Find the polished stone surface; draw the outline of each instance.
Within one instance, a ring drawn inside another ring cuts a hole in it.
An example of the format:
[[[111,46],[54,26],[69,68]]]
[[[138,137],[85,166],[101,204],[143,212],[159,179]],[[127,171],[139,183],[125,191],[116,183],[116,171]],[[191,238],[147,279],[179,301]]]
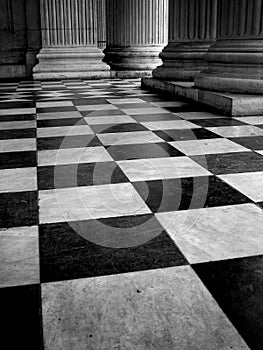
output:
[[[55,345],[65,349],[94,349],[106,348],[155,349],[216,349],[248,349],[245,343],[207,291],[190,267],[179,267],[166,269],[97,278],[86,280],[65,281],[51,284],[44,284],[42,289],[44,338],[46,349],[53,349]]]

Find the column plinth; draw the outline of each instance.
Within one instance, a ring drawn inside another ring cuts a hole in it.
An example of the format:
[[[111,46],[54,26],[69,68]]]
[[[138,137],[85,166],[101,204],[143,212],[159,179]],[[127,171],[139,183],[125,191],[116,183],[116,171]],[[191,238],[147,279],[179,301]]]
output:
[[[169,42],[160,55],[163,64],[153,71],[153,76],[158,79],[185,81],[193,81],[196,75],[206,67],[206,63],[204,58],[210,46],[214,41],[216,37],[217,11],[217,0],[174,0],[169,2]]]
[[[108,77],[110,76],[109,67],[102,60],[104,55],[97,45],[97,0],[40,0],[41,12],[42,42],[43,47],[38,56],[39,64],[34,67],[34,79],[54,79],[77,78],[89,78],[94,79]]]
[[[105,60],[115,72],[118,77],[134,77],[151,76],[152,70],[162,63],[158,55],[167,42],[168,30],[167,26],[168,18],[168,0],[110,0],[106,1],[107,21],[107,46],[104,51],[105,55]]]
[[[198,76],[195,81],[196,86],[206,90],[236,93],[263,94],[263,0],[242,0],[238,1],[234,0],[219,0],[219,26],[218,39],[210,48],[206,56],[208,68]]]

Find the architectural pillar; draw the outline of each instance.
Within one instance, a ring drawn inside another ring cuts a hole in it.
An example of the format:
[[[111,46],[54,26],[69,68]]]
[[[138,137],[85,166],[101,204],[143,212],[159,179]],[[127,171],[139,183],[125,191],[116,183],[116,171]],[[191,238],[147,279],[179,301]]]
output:
[[[139,77],[147,75],[151,75],[152,70],[162,62],[158,56],[160,52],[167,42],[168,32],[168,0],[106,0],[107,22],[107,46],[104,51],[105,55],[105,61],[110,65],[112,70],[116,71],[117,77]]]
[[[219,24],[218,40],[210,47],[206,57],[208,68],[197,77],[195,81],[197,87],[209,90],[234,93],[257,94],[263,94],[263,0],[218,0]],[[257,111],[250,110],[250,114]]]
[[[110,77],[109,67],[102,60],[104,56],[102,52],[97,45],[97,0],[40,0],[42,36],[42,49],[38,56],[39,64],[35,66],[33,75],[35,79],[91,78],[91,79]]]
[[[106,33],[106,0],[97,0],[97,23],[98,29],[97,34],[98,32],[98,47],[103,50],[104,48],[105,50],[107,40]]]
[[[200,71],[204,69],[206,64],[204,58],[210,46],[216,38],[217,14],[217,0],[170,0],[169,5],[169,42],[160,55],[163,62],[162,66],[153,71],[153,76],[158,79],[184,81],[193,81],[195,77]]]

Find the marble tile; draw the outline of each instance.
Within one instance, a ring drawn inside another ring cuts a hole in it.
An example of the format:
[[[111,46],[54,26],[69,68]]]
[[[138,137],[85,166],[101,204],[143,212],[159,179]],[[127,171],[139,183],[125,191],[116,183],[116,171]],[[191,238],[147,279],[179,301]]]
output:
[[[154,180],[161,179],[178,178],[209,175],[210,173],[205,169],[190,159],[186,157],[173,157],[169,158],[155,158],[144,160],[139,159],[137,160],[126,160],[117,162],[120,167],[129,179],[131,181],[136,182],[134,181]]]
[[[35,114],[36,112],[36,108],[20,108],[16,109],[0,109],[0,115],[11,115],[28,114]]]
[[[38,152],[38,165],[41,166],[53,165],[68,164],[75,164],[97,162],[104,162],[113,160],[109,153],[108,153],[104,147],[99,146],[97,147],[84,147],[63,149],[53,150],[46,150]]]
[[[190,122],[181,120],[175,120],[171,121],[164,121],[144,122],[140,123],[150,130],[167,130],[171,129],[175,130],[176,129],[178,130],[183,129],[187,129],[200,128],[200,127]]]
[[[67,136],[66,138],[62,136],[60,137],[56,137],[38,138],[37,141],[37,148],[39,151],[46,150],[58,149],[62,148],[63,149],[70,148],[87,147],[102,146],[101,142],[98,139],[95,135],[78,135],[74,136]]]
[[[185,102],[175,101],[162,101],[160,102],[151,102],[151,106],[152,105],[159,107],[179,107],[185,105]]]
[[[119,133],[135,132],[140,131],[147,131],[149,130],[140,124],[134,121],[134,122],[117,124],[101,124],[91,125],[91,129],[93,130],[95,134]]]
[[[20,121],[2,122],[0,120],[0,130],[4,130],[19,129],[25,129],[36,128],[36,121],[32,120],[30,121]]]
[[[245,116],[243,117],[233,117],[233,119],[234,119],[241,122],[248,124],[255,125],[263,125],[263,116]]]
[[[197,128],[195,129],[173,129],[162,131],[164,130],[157,130],[156,129],[155,134],[162,138],[164,141],[171,142],[176,141],[191,140],[204,139],[219,138],[219,136],[215,134],[208,130],[201,128]]]
[[[38,113],[37,115],[37,119],[40,120],[58,119],[77,118],[82,118],[82,115],[79,113],[81,112],[73,111],[71,112],[65,112],[47,113]]]
[[[151,107],[147,108],[142,108],[144,109],[138,108],[128,108],[122,109],[122,111],[129,115],[134,115],[149,114],[153,114],[168,113],[170,112],[166,110],[161,108],[155,107]]]
[[[39,258],[38,235],[38,226],[33,226],[31,227],[22,227],[10,228],[6,230],[0,230],[0,287],[6,287],[38,283],[40,282],[39,273]]]
[[[221,115],[221,118],[197,119],[191,121],[197,125],[204,127],[214,127],[233,126],[240,126],[244,125],[244,123],[235,119],[227,117],[222,117]]]
[[[82,116],[87,117],[102,117],[117,116],[121,116],[126,115],[124,112],[118,109],[109,110],[107,109],[100,109],[102,110],[90,111],[82,111],[81,114]]]
[[[263,135],[263,130],[252,125],[244,125],[243,126],[239,126],[219,127],[214,127],[206,128],[209,130],[218,135],[229,138],[229,137],[233,137],[233,138],[237,137],[248,136],[256,136]]]
[[[32,138],[27,138],[25,139],[14,139],[4,140],[0,140],[0,153],[7,152],[29,151],[33,151],[36,150],[36,140]]]
[[[258,150],[255,152],[263,156],[263,150],[258,151],[260,150]]]
[[[38,120],[37,122],[37,126],[38,128],[51,127],[71,126],[77,125],[75,126],[83,125],[87,125],[87,124],[83,118],[82,119],[78,118],[68,118],[64,119],[60,118],[62,119],[56,119],[42,120]]]
[[[118,160],[137,159],[158,158],[165,157],[169,157],[182,156],[182,153],[178,151],[167,143],[163,142],[163,143],[152,144],[152,143],[145,144],[127,145],[113,145],[107,149],[113,158],[115,160],[120,161]]]
[[[69,106],[73,106],[73,102],[71,101],[54,101],[50,102],[37,102],[36,105],[37,108],[54,107],[60,107]]]
[[[41,190],[60,188],[83,186],[101,185],[105,184],[130,182],[115,162],[96,162],[98,163],[76,164],[71,164],[55,166],[48,166],[38,167],[38,189]]]
[[[120,99],[116,98],[111,98],[113,99],[107,99],[108,102],[115,105],[124,104],[144,103],[144,101],[142,99],[138,98],[124,98]]]
[[[248,136],[246,137],[235,137],[231,139],[232,141],[237,143],[243,146],[252,150],[263,150],[263,136]],[[258,152],[259,154],[261,153],[259,152]]]
[[[31,167],[35,167],[36,165],[36,152],[34,151],[22,151],[18,152],[8,152],[0,153],[0,169],[9,169]]]
[[[93,132],[89,125],[76,125],[76,124],[72,126],[49,127],[37,129],[37,138],[48,137],[71,136],[78,135],[88,135],[93,134]]]
[[[262,236],[263,218],[263,211],[255,205],[251,204],[236,205],[208,208],[195,209],[186,211],[181,211],[162,213],[156,214],[156,217],[170,235],[184,255],[191,264],[212,261],[222,260],[255,255],[263,254]]]
[[[37,191],[30,191],[28,192],[6,193],[0,193],[0,227],[3,228],[16,227],[29,226],[38,225],[38,200]]]
[[[117,116],[108,116],[102,117],[104,116],[92,117],[85,117],[84,119],[88,125],[110,124],[131,123],[135,123],[136,121],[131,117],[127,115],[121,115]]]
[[[223,181],[214,176],[203,176],[199,177],[179,178],[137,182],[132,183],[146,204],[154,213],[159,212],[163,212],[211,207],[248,203],[250,200],[244,195],[233,188]]]
[[[139,195],[135,190],[131,184],[127,183],[117,184],[95,186],[81,187],[61,189],[41,191],[39,192],[40,204],[40,223],[46,223],[83,220],[120,216],[144,214],[151,213],[149,209],[144,203]]]
[[[242,152],[251,151],[244,147],[229,140],[224,138],[215,139],[192,140],[184,141],[180,141],[170,142],[169,144],[179,150],[186,155],[190,156],[197,155],[213,154],[226,153]]]
[[[263,301],[262,290],[263,260],[262,256],[252,257],[209,263],[194,265],[193,267],[196,272],[217,302],[223,311],[246,342],[251,350],[261,350],[263,342],[263,327],[262,323]]]
[[[176,115],[185,120],[190,120],[211,119],[222,118],[222,116],[213,113],[201,111],[202,112],[198,111],[199,112],[182,112],[176,113]]]
[[[219,179],[220,178],[231,186],[238,190],[238,191],[242,193],[255,202],[259,202],[263,201],[263,171],[261,172],[243,173],[235,174],[219,175]]]
[[[133,115],[133,119],[140,123],[143,122],[164,121],[170,121],[179,120],[181,119],[174,114],[170,113],[161,113],[159,114],[145,114]]]
[[[117,107],[113,105],[109,104],[102,104],[100,105],[97,104],[93,105],[84,105],[76,106],[77,110],[82,111],[90,111],[107,110],[112,110],[117,109]]]
[[[162,139],[161,139],[151,131],[140,131],[138,132],[130,132],[101,134],[97,135],[100,140],[105,146],[116,145],[134,144],[153,143],[162,142]]]
[[[0,140],[17,139],[31,138],[35,138],[36,136],[36,129],[34,128],[30,129],[20,129],[4,130],[0,131]]]
[[[263,167],[263,157],[260,155],[253,152],[235,152],[237,153],[214,154],[210,154],[205,156],[191,156],[192,159],[199,164],[212,173],[217,175],[226,174],[248,172],[262,171]]]
[[[37,168],[34,167],[30,168],[26,168],[8,169],[0,170],[0,193],[16,192],[31,191],[37,190],[37,174],[36,169]]]
[[[217,350],[226,349],[249,349],[241,337],[224,314],[200,280],[190,267],[174,267],[165,269],[124,274],[107,277],[102,277],[44,284],[42,288],[44,337],[46,350],[53,350],[54,346],[69,350],[85,350],[88,346],[90,350],[119,348],[120,349],[138,349],[142,350],[177,349],[183,350],[194,349],[198,350],[209,349]]]
[[[43,349],[43,344],[41,332],[41,300],[40,285],[34,284],[35,285],[20,286],[16,287],[0,288],[0,306],[1,312],[0,317],[1,335],[1,339],[4,345],[2,347],[10,349],[17,349],[21,348],[28,349]],[[14,332],[12,336],[10,336],[10,329]]]

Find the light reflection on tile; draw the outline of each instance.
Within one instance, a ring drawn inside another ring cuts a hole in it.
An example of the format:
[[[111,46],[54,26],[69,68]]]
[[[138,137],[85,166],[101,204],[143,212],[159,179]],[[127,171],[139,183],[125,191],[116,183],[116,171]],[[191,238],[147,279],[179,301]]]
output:
[[[120,115],[118,116],[112,116],[90,117],[86,117],[84,118],[87,123],[87,124],[91,125],[108,124],[113,124],[130,123],[134,123],[136,122],[134,119],[127,115]]]
[[[76,124],[72,126],[54,127],[39,128],[37,131],[37,137],[41,138],[42,137],[48,137],[65,136],[82,135],[86,135],[93,134],[93,132],[89,125],[76,125]]]
[[[64,112],[46,113],[38,113],[37,115],[37,119],[40,120],[57,119],[78,118],[82,118],[82,115],[79,113],[81,112],[73,111],[71,112]]]
[[[111,133],[99,134],[97,135],[101,142],[106,146],[111,145],[132,144],[154,143],[159,142],[163,142],[163,140],[153,133],[149,131],[140,131],[136,132],[132,132],[116,133]]]
[[[109,104],[104,104],[100,105],[96,104],[98,105],[80,105],[76,106],[77,110],[82,111],[87,111],[106,110],[110,110],[117,109],[117,107],[113,105]]]
[[[160,130],[179,129],[177,130],[184,129],[188,129],[199,128],[201,127],[190,122],[182,120],[175,120],[171,121],[162,121],[144,122],[140,123],[150,130]]]

